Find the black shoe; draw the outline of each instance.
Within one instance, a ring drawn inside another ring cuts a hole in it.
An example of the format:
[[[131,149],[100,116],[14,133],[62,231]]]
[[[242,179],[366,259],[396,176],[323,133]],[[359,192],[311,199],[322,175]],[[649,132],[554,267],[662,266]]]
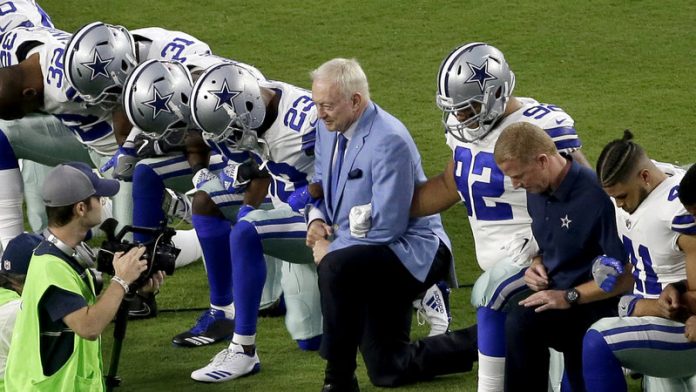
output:
[[[354,375],[351,381],[346,383],[328,382],[323,385],[321,392],[359,392],[360,390],[356,376]]]
[[[177,346],[186,347],[199,347],[209,345],[224,340],[230,339],[234,332],[234,320],[226,318],[224,311],[210,308],[204,312],[198,319],[194,327],[187,331],[177,335],[173,338],[172,343]]]
[[[155,295],[150,295],[142,296],[138,294],[134,296],[132,300],[129,303],[128,319],[133,320],[153,318],[157,316],[157,306],[156,299]]]

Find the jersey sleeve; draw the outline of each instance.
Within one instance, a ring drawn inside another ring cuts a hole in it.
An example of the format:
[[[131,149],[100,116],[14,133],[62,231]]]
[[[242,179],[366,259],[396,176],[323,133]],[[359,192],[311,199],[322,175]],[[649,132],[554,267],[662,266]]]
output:
[[[548,110],[548,114],[539,118],[539,126],[544,129],[554,142],[558,151],[569,154],[581,148],[582,144],[576,130],[573,118],[569,115],[560,107],[550,104],[542,104],[534,108],[539,108],[539,113],[543,114],[542,110]]]

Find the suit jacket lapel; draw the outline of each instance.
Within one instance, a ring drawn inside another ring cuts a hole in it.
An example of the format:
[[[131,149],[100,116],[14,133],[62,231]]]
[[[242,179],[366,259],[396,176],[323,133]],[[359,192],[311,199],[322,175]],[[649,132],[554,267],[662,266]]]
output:
[[[370,103],[361,117],[352,138],[346,147],[346,153],[339,178],[336,191],[336,195],[332,195],[333,210],[337,212],[348,177],[348,173],[352,170],[355,160],[365,144],[365,140],[372,130],[372,126],[376,115],[376,108],[374,104]]]

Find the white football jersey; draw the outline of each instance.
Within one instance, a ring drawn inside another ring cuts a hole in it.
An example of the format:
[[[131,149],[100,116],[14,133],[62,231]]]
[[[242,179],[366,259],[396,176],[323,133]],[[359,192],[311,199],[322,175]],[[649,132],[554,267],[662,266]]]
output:
[[[283,206],[289,196],[296,188],[306,185],[313,175],[314,171],[314,146],[316,134],[317,113],[310,92],[283,82],[269,81],[260,86],[272,89],[280,96],[277,119],[261,137],[265,153],[257,158],[268,171],[272,177],[269,193],[275,207]]]
[[[509,125],[518,122],[526,122],[534,124],[545,130],[551,136],[559,151],[569,153],[581,148],[581,143],[574,127],[574,120],[558,106],[542,104],[530,98],[517,98],[523,105],[520,109],[504,118],[483,138],[470,143],[461,142],[447,133],[447,143],[453,151],[454,166],[454,176],[460,196],[467,210],[474,238],[478,263],[485,272],[499,261],[508,257],[504,248],[512,240],[521,236],[532,238],[531,222],[526,205],[526,191],[522,188],[514,189],[509,177],[505,176],[494,161],[493,153],[495,144],[502,131]],[[453,115],[449,121],[456,121]]]
[[[681,234],[696,234],[696,224],[693,217],[685,210],[678,197],[679,184],[684,173],[680,173],[666,179],[653,190],[631,215],[619,207],[616,214],[618,232],[629,255],[633,268],[633,275],[636,282],[634,286],[634,294],[648,298],[658,298],[664,286],[670,283],[680,281],[686,278],[685,255],[678,247],[677,240]]]
[[[0,0],[0,35],[17,27],[33,27],[37,26],[54,27],[50,18],[40,6],[33,0]]]
[[[188,34],[178,31],[172,31],[156,27],[150,27],[130,31],[137,45],[138,57],[140,63],[152,59],[172,61],[176,61],[186,64],[189,55],[196,54],[211,54],[210,48],[207,44]]]
[[[211,54],[193,54],[188,56],[185,64],[189,71],[192,73],[194,81],[197,80],[197,76],[199,75],[208,68],[222,64],[235,64],[247,70],[260,81],[266,81],[266,78],[259,69],[251,65],[222,57]]]
[[[87,107],[67,81],[64,75],[63,57],[65,48],[71,35],[61,30],[43,27],[19,27],[2,35],[0,54],[4,66],[17,64],[34,54],[38,54],[44,82],[44,101],[40,110],[59,118],[78,138],[81,142],[106,155],[112,155],[118,148],[115,139],[112,135],[113,131],[111,113],[97,106]]]

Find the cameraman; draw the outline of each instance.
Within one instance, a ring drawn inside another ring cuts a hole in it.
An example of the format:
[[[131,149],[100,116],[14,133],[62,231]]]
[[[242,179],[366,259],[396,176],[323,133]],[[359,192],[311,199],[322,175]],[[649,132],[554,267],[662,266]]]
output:
[[[146,262],[141,259],[145,247],[134,248],[124,254],[120,251],[114,255],[113,265],[115,272],[112,282],[100,298],[96,298],[94,278],[89,268],[93,262],[81,250],[86,233],[101,222],[102,197],[113,197],[119,190],[118,181],[101,179],[85,164],[71,163],[54,168],[44,183],[42,193],[48,218],[48,229],[43,240],[36,249],[30,263],[22,295],[22,307],[18,314],[8,358],[5,377],[6,391],[44,390],[49,391],[67,391],[80,390],[99,391],[104,389],[100,343],[100,334],[114,317],[131,283],[146,269]],[[156,290],[162,282],[163,274],[158,274],[148,281],[146,289]]]

